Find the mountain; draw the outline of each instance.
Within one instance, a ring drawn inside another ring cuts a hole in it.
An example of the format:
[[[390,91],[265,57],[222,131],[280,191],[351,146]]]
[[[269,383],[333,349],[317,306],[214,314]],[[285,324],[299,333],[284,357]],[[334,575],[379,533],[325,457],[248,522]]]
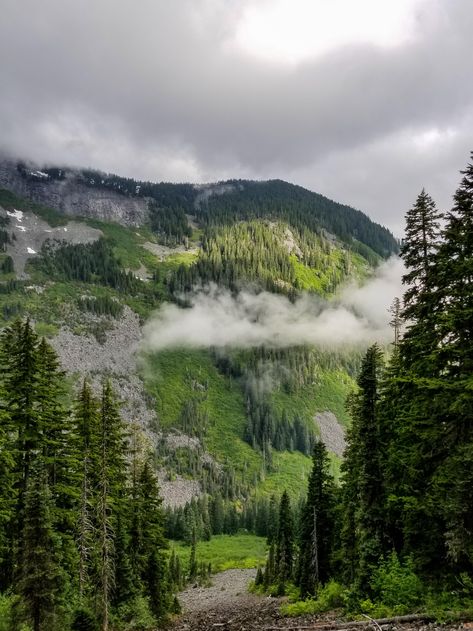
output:
[[[143,326],[156,308],[168,303],[186,305],[186,294],[196,286],[212,283],[236,293],[245,288],[288,296],[291,301],[306,293],[330,298],[345,281],[368,278],[376,264],[397,251],[398,244],[390,232],[359,211],[280,180],[261,182],[236,180],[206,185],[150,183],[88,170],[38,166],[3,161],[0,166],[0,210],[2,253],[0,280],[0,307],[6,322],[26,314],[35,321],[37,330],[50,339],[70,377],[71,393],[82,374],[90,375],[96,387],[106,374],[123,401],[122,414],[129,422],[138,422],[147,440],[154,444],[164,498],[167,506],[180,506],[203,493],[221,497],[230,506],[279,493],[284,486],[300,494],[310,467],[309,453],[315,436],[319,434],[329,447],[335,472],[344,446],[345,397],[352,389],[360,358],[357,352],[325,351],[304,345],[285,349],[258,348],[204,349],[173,348],[155,353],[144,348]]]

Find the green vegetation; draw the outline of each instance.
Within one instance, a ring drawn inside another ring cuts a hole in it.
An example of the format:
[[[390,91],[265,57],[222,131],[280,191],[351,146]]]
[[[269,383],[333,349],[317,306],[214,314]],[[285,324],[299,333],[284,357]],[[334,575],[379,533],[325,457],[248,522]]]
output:
[[[169,287],[171,293],[189,291],[197,284],[213,282],[236,290],[249,283],[259,288],[292,296],[301,291],[310,291],[325,296],[330,295],[348,276],[361,278],[366,275],[367,261],[344,247],[340,242],[333,244],[324,236],[306,232],[299,233],[288,224],[255,219],[228,225],[208,226],[204,232],[201,249],[194,265],[179,267],[170,278]]]
[[[227,462],[250,479],[259,472],[260,458],[243,439],[246,422],[244,399],[238,384],[229,382],[217,370],[208,351],[166,351],[150,357],[145,375],[147,390],[156,397],[157,411],[161,425],[165,429],[179,426],[179,418],[185,402],[191,397],[197,400],[201,409],[209,416],[208,425],[204,440],[206,448],[222,462]]]
[[[367,256],[370,249],[379,255],[384,257],[397,250],[397,244],[389,231],[368,219],[364,214],[352,208],[338,204],[320,195],[279,180],[272,180],[267,182],[235,181],[226,182],[230,189],[226,194],[210,196],[206,202],[200,205],[197,214],[200,221],[207,225],[231,224],[238,221],[260,218],[285,221],[302,234],[307,230],[318,234],[322,228],[335,235],[358,252],[359,241],[367,247],[362,254]],[[357,233],[357,240],[352,237]]]
[[[242,180],[233,180],[215,185],[215,195],[211,184],[202,196],[202,189],[189,184],[154,183],[144,182],[91,170],[74,171],[70,169],[53,167],[43,169],[52,180],[64,179],[67,175],[92,188],[105,188],[130,197],[147,197],[153,200],[150,210],[152,227],[160,237],[172,242],[180,242],[191,235],[184,218],[186,214],[196,214],[198,221],[205,226],[216,226],[257,219],[286,222],[301,234],[308,232],[320,233],[323,229],[336,236],[353,250],[374,264],[380,255],[383,259],[399,249],[397,242],[388,230],[372,221],[363,213],[348,206],[339,204],[321,195],[280,180],[261,182]],[[34,179],[23,164],[19,163],[17,167],[20,174],[27,179]]]
[[[86,380],[73,404],[66,397],[68,386],[54,352],[44,338],[40,340],[28,321],[17,320],[3,331],[0,343],[1,378],[0,383],[0,470],[2,478],[0,494],[0,623],[3,628],[31,628],[35,631],[53,631],[57,629],[76,629],[87,620],[87,628],[113,629],[117,619],[123,629],[132,628],[137,619],[146,620],[146,628],[151,628],[165,618],[172,605],[167,573],[163,517],[155,472],[151,463],[151,455],[135,439],[132,450],[127,440],[127,432],[109,383],[104,381],[100,400],[96,399]]]
[[[334,606],[343,608],[345,612],[380,617],[423,611],[442,616],[473,608],[473,554],[471,544],[472,495],[473,429],[471,422],[471,385],[473,341],[468,321],[473,311],[473,292],[468,280],[473,272],[473,166],[471,162],[454,197],[455,205],[444,222],[433,201],[423,190],[407,215],[406,237],[401,253],[406,265],[403,310],[397,300],[393,307],[393,326],[398,329],[401,317],[408,322],[403,337],[397,336],[394,351],[386,367],[376,344],[367,350],[357,380],[357,390],[347,400],[352,423],[348,433],[341,489],[326,503],[321,496],[314,501],[314,482],[323,473],[331,488],[327,459],[321,470],[316,447],[307,498],[300,514],[299,538],[292,543],[298,546],[299,566],[290,576],[300,591],[288,590],[297,597],[310,597],[304,602],[297,602],[284,608],[286,614],[318,613]],[[280,522],[273,552],[268,555],[264,574],[258,573],[257,588],[281,593],[286,590],[287,572],[277,557],[282,527]],[[324,529],[328,519],[332,527]]]
[[[116,223],[104,222],[92,219],[84,219],[87,225],[100,230],[103,234],[105,239],[111,246],[114,254],[124,268],[135,271],[139,269],[142,265],[149,271],[153,270],[156,264],[156,257],[143,247],[143,244],[148,241],[153,241],[153,236],[143,225],[139,229],[127,228]]]
[[[230,569],[244,569],[256,567],[264,562],[267,547],[265,538],[247,534],[238,534],[236,535],[214,535],[210,541],[198,541],[196,548],[196,554],[197,560],[211,566],[213,572],[218,572]],[[190,553],[190,547],[180,542],[171,542],[170,546],[174,548],[181,561],[181,565],[187,566]]]

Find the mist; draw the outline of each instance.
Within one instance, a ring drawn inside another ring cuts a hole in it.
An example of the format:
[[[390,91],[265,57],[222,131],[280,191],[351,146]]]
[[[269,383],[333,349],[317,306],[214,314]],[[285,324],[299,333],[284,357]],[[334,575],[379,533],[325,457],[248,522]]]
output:
[[[263,292],[256,294],[243,290],[237,295],[212,285],[186,296],[191,306],[184,309],[172,304],[163,305],[145,326],[143,344],[146,351],[153,351],[180,347],[195,348],[215,347],[219,348],[232,347],[245,348],[261,346],[274,347],[287,347],[305,344],[326,348],[360,347],[374,342],[389,343],[392,339],[392,332],[389,325],[390,316],[388,310],[394,297],[402,295],[401,280],[403,265],[399,257],[392,257],[378,267],[374,275],[362,287],[351,284],[343,288],[334,299],[328,302],[309,294],[305,294],[292,303],[284,296]]]

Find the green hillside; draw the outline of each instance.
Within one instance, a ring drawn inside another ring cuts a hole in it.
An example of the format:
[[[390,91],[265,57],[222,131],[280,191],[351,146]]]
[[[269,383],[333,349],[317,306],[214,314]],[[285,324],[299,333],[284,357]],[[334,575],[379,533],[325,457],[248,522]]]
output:
[[[62,331],[96,340],[98,352],[121,321],[126,306],[139,316],[141,324],[167,300],[185,305],[185,294],[199,284],[214,283],[235,292],[247,288],[284,294],[291,300],[307,292],[329,299],[343,283],[355,279],[361,282],[372,273],[372,265],[397,247],[386,231],[356,211],[345,209],[319,196],[281,182],[259,183],[230,183],[226,194],[213,194],[196,203],[197,189],[161,184],[152,189],[149,223],[138,228],[92,219],[77,219],[86,227],[100,231],[101,238],[81,243],[45,241],[37,255],[27,258],[25,270],[28,278],[18,279],[8,268],[0,274],[0,307],[6,322],[20,315],[33,317],[38,332],[53,339]],[[360,358],[354,353],[329,353],[306,347],[277,350],[269,348],[212,350],[176,349],[144,354],[137,370],[145,390],[137,395],[153,417],[150,429],[160,434],[156,449],[156,463],[171,480],[197,480],[202,491],[223,502],[226,524],[222,532],[234,533],[236,527],[254,530],[248,511],[261,512],[271,497],[287,489],[294,499],[302,495],[310,468],[310,452],[320,433],[316,413],[332,412],[333,422],[345,427],[349,421],[345,408],[346,395],[353,390]],[[16,209],[35,214],[52,227],[68,225],[61,213],[1,191],[0,206],[11,212]],[[170,536],[188,537],[192,522],[202,534],[207,527],[191,505],[185,513],[171,511],[168,524]],[[177,233],[184,211],[192,211],[194,218],[182,236]],[[14,226],[5,215],[6,243],[14,243]],[[330,453],[331,466],[336,478],[339,474],[340,455]],[[96,376],[103,375],[114,368],[101,368]],[[256,534],[265,536],[265,525]],[[209,510],[199,505],[200,514]]]

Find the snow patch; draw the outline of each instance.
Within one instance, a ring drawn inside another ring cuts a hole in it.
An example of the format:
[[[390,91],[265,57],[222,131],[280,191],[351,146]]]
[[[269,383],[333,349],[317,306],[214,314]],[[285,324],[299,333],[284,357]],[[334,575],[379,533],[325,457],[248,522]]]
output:
[[[27,247],[27,250],[28,254],[36,254],[37,252],[33,249],[31,247]]]
[[[14,209],[13,212],[9,211],[7,211],[7,215],[16,219],[16,221],[21,222],[22,222],[22,220],[24,215],[23,211]]]
[[[26,228],[24,226],[16,225],[15,227],[22,232],[26,232]]]

